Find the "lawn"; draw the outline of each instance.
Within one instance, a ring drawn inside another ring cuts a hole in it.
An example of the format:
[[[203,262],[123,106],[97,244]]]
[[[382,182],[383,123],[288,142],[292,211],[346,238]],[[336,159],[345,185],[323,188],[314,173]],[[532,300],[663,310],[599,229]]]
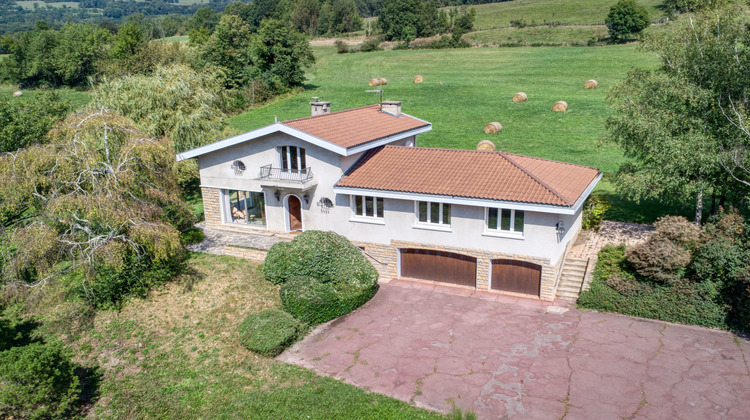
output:
[[[577,25],[573,26],[536,26],[520,28],[507,27],[470,32],[463,37],[472,44],[478,46],[537,45],[557,45],[561,46],[572,45],[585,45],[591,40],[598,41],[608,37],[608,31],[605,25]]]
[[[74,110],[79,110],[91,101],[90,92],[83,90],[67,88],[60,88],[55,90],[60,94],[61,98],[69,100]],[[9,85],[0,85],[0,99],[7,99],[9,98],[22,101],[32,99],[40,90],[32,89],[19,89],[23,92],[23,96],[19,98],[13,98],[12,94],[19,90],[17,87]]]
[[[38,303],[36,311],[45,320],[39,332],[48,335],[65,335],[77,354],[77,362],[90,367],[98,381],[98,393],[87,415],[98,418],[222,418],[285,419],[429,419],[442,417],[379,394],[371,393],[333,379],[319,376],[310,371],[253,354],[239,344],[237,327],[245,316],[263,309],[280,307],[277,287],[264,280],[258,266],[241,259],[203,254],[191,254],[187,264],[188,274],[156,291],[148,299],[134,299],[120,311],[101,311],[84,317],[71,308],[83,306],[81,301],[63,301],[64,288],[57,283],[45,289],[44,299],[26,299]]]

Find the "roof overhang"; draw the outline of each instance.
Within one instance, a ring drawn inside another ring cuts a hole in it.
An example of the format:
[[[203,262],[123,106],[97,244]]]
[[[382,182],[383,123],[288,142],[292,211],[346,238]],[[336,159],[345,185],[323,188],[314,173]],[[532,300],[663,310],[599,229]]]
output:
[[[448,204],[466,205],[476,207],[494,207],[501,206],[503,208],[553,214],[572,215],[576,214],[602,176],[601,171],[596,178],[592,181],[573,206],[560,206],[485,199],[420,193],[391,191],[371,189],[334,186],[333,191],[338,194],[355,195],[363,195],[393,199],[427,201],[437,201]]]
[[[362,144],[346,148],[281,123],[277,123],[248,132],[177,154],[177,161],[180,161],[201,156],[210,153],[278,132],[284,133],[338,154],[342,156],[349,156],[377,147],[405,138],[407,138],[431,130],[432,128],[431,124],[426,122],[427,126],[425,126],[395,134],[382,138],[373,140]]]

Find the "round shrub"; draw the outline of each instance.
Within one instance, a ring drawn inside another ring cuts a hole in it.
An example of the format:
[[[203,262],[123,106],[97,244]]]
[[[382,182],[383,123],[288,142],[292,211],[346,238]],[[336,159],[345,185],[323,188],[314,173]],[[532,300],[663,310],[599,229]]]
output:
[[[188,245],[198,243],[205,239],[205,234],[201,229],[197,228],[192,228],[180,233],[180,241],[182,245]]]
[[[264,265],[264,274],[267,280],[277,284],[286,282],[290,278],[300,276],[311,276],[320,282],[339,281],[375,282],[378,275],[377,271],[356,246],[343,236],[331,232],[315,231],[306,231],[299,235],[292,242],[275,244],[268,253]]]
[[[296,319],[286,312],[276,309],[268,309],[249,315],[239,326],[240,341],[247,349],[268,357],[272,357],[277,355],[294,342],[300,329],[300,323]]]
[[[26,346],[14,347],[0,353],[0,413],[11,417],[30,418],[63,418],[74,409],[80,393],[79,379],[74,373],[75,366],[70,359],[70,355],[59,342],[46,344],[34,343]]]

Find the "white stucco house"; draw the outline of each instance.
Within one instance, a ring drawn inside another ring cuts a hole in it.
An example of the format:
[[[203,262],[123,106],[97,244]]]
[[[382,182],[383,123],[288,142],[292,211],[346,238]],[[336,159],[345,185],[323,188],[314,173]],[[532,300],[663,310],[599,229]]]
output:
[[[430,123],[401,112],[401,102],[389,102],[331,113],[330,102],[313,102],[311,117],[280,122],[176,155],[178,160],[197,158],[207,226],[251,232],[297,232],[314,229],[336,232],[350,239],[363,250],[383,276],[413,278],[462,285],[466,287],[538,296],[542,299],[553,299],[565,252],[580,230],[583,203],[603,174],[595,168],[508,153],[417,147],[417,135],[433,129]]]

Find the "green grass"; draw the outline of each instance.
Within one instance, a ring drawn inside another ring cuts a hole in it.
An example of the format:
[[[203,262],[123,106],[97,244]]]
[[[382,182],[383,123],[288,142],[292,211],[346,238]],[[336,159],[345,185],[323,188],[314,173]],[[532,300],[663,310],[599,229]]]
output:
[[[469,6],[476,9],[477,15],[474,27],[479,30],[509,26],[512,20],[518,20],[523,21],[527,24],[543,24],[547,22],[558,22],[567,25],[603,25],[611,6],[615,4],[616,0],[514,0],[503,2]],[[664,13],[657,7],[662,4],[663,0],[639,0],[638,4],[645,7],[653,21],[658,20]]]
[[[68,8],[79,9],[79,3],[75,2],[66,2],[46,3],[43,1],[35,0],[16,0],[15,4],[27,10],[33,10],[35,2],[39,8],[44,8],[45,6],[49,6],[53,8],[62,8],[64,4]]]
[[[79,110],[89,103],[91,99],[90,92],[82,90],[67,88],[60,88],[55,90],[60,94],[61,98],[69,100],[74,110]],[[14,98],[11,94],[19,90],[16,86],[0,85],[0,99],[10,99],[22,101],[33,99],[39,90],[33,89],[20,89],[23,93],[23,96],[19,98]]]
[[[185,35],[176,35],[178,36],[173,36],[164,38],[162,39],[163,41],[174,42],[178,42],[185,43],[189,42],[189,36]]]
[[[238,326],[247,315],[269,308],[280,308],[278,288],[264,280],[258,266],[242,259],[204,254],[191,254],[186,264],[189,274],[155,291],[146,299],[134,299],[118,312],[99,311],[84,318],[73,309],[83,307],[83,301],[72,301],[61,282],[50,285],[41,296],[29,300],[29,306],[23,311],[38,315],[44,324],[38,330],[47,336],[64,334],[76,353],[76,361],[86,366],[96,367],[100,375],[98,395],[86,414],[98,418],[220,418],[285,419],[436,419],[442,417],[391,398],[366,391],[333,379],[319,376],[308,370],[259,356],[245,349],[239,341]]]
[[[605,25],[581,25],[579,26],[539,26],[520,28],[509,27],[484,30],[469,33],[464,36],[472,45],[483,46],[524,45],[542,44],[547,45],[586,45],[589,40],[593,39],[597,41],[608,36],[608,31]]]
[[[594,166],[609,172],[615,171],[624,160],[621,150],[611,144],[600,144],[604,131],[604,123],[610,112],[605,103],[606,91],[625,76],[632,67],[654,67],[657,61],[653,56],[637,53],[634,46],[608,46],[592,48],[482,48],[475,49],[392,51],[337,55],[332,48],[316,48],[318,62],[308,76],[310,90],[234,117],[229,122],[236,129],[246,131],[273,123],[275,115],[281,120],[309,115],[309,99],[315,95],[332,102],[333,111],[376,103],[378,95],[366,92],[371,77],[387,77],[384,98],[403,101],[403,112],[433,122],[433,131],[418,136],[420,146],[473,149],[481,139],[492,139],[500,150]],[[483,126],[493,120],[504,125],[499,135],[484,135]],[[570,106],[567,113],[553,113],[550,108],[557,100],[566,100]],[[512,103],[512,95],[519,91],[526,92],[529,99],[525,104]],[[583,82],[592,78],[599,80],[599,87],[594,90],[583,90]],[[415,74],[423,75],[425,83],[412,84]]]

